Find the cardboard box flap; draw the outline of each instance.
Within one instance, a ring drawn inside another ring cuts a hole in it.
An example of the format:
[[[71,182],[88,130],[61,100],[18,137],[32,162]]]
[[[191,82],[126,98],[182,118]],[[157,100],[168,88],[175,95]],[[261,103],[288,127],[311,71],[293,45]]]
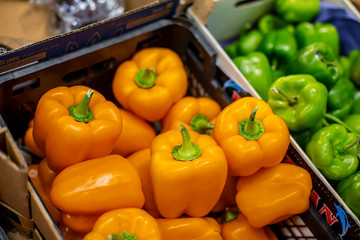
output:
[[[1,164],[0,173],[1,176],[0,181],[0,200],[4,202],[13,208],[25,217],[30,219],[29,200],[29,196],[27,188],[27,166],[25,160],[22,155],[10,133],[6,127],[2,127],[0,130],[0,166]]]

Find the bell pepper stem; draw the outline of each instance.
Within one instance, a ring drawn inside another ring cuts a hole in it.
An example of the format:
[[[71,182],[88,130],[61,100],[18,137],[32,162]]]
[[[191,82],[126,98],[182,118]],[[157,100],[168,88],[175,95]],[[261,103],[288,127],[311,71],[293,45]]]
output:
[[[88,106],[90,102],[94,92],[93,90],[88,90],[87,92],[80,103],[69,107],[68,110],[69,110],[69,114],[77,121],[82,122],[88,122],[94,119],[94,115],[92,111],[89,106]]]
[[[261,121],[255,119],[255,116],[257,112],[258,108],[258,106],[256,106],[248,119],[244,119],[243,121],[239,122],[239,134],[244,137],[248,140],[256,140],[262,136],[264,132],[264,129]]]
[[[230,208],[225,208],[225,210],[222,216],[221,215],[220,223],[222,224],[227,223],[233,220],[235,220],[240,213],[240,210],[238,209],[234,210],[228,209]]]
[[[110,240],[138,240],[135,234],[131,234],[124,232],[122,233],[116,234],[112,234],[108,235],[107,239]]]
[[[182,135],[183,144],[181,145],[175,146],[172,152],[173,157],[177,160],[182,161],[189,161],[193,160],[197,158],[201,155],[202,151],[202,149],[197,145],[191,141],[190,134],[188,130],[186,129],[184,125],[180,124],[179,123],[180,129],[180,131]]]
[[[137,85],[142,88],[150,88],[154,86],[155,85],[156,77],[157,77],[155,72],[153,68],[149,67],[147,68],[143,68],[139,70],[136,74],[134,79]]]
[[[275,91],[277,93],[282,95],[288,102],[290,106],[293,106],[297,104],[298,103],[298,99],[297,97],[293,97],[291,98],[281,90],[279,88],[275,87],[271,88],[271,90]]]
[[[338,124],[343,126],[344,127],[350,132],[356,134],[358,136],[360,136],[360,134],[351,127],[341,120],[335,116],[331,114],[327,113],[325,113],[324,117],[327,119],[332,121]]]
[[[344,152],[348,150],[350,148],[356,144],[360,141],[360,137],[358,137],[354,142],[346,146],[345,147]]]
[[[211,131],[214,127],[214,126],[211,122],[210,124],[210,119],[205,116],[201,114],[198,114],[194,116],[190,122],[191,129],[201,134],[206,134],[210,135],[211,134],[210,129]]]

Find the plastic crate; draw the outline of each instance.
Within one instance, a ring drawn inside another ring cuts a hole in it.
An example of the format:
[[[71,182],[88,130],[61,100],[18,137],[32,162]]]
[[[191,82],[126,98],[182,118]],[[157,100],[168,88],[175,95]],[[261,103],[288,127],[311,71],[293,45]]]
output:
[[[99,42],[85,48],[29,66],[13,70],[4,74],[0,75],[0,113],[4,121],[21,148],[25,150],[22,144],[22,138],[26,130],[28,121],[33,117],[37,102],[42,95],[50,89],[59,86],[86,85],[99,91],[109,100],[116,102],[111,89],[112,78],[117,67],[122,62],[129,59],[138,50],[149,47],[167,47],[177,52],[183,61],[188,74],[189,84],[188,95],[197,96],[208,96],[214,99],[223,107],[232,102],[231,91],[224,91],[223,84],[230,78],[218,64],[218,55],[213,47],[209,43],[195,25],[184,16],[167,19],[163,19],[116,37]],[[309,210],[302,214],[294,216],[285,221],[271,226],[279,239],[305,239],[310,240],[319,239],[337,239],[336,235],[326,223],[314,206],[310,204]],[[284,160],[304,167],[309,170],[314,182],[314,190],[324,186],[316,180],[317,176],[291,145]],[[55,239],[63,239],[58,228],[54,230],[60,234]],[[242,96],[250,94],[243,92]],[[35,156],[32,161],[38,161]],[[56,227],[53,222],[49,224]],[[36,225],[40,224],[35,221]]]
[[[262,15],[273,10],[275,0],[237,1],[239,0],[221,0],[215,1],[211,13],[207,14],[201,13],[200,5],[196,5],[202,1],[196,1],[192,7],[188,8],[187,15],[205,37],[210,44],[216,51],[218,55],[217,65],[221,67],[235,82],[253,96],[260,97],[251,86],[244,76],[238,69],[226,53],[223,48],[233,40],[239,36],[240,31],[245,23],[254,22],[258,20]],[[321,218],[338,237],[344,239],[360,239],[360,221],[321,173],[315,166],[306,154],[292,137],[290,146],[288,151],[288,155],[296,165],[302,166],[312,175],[313,183],[313,191],[311,197],[311,201],[313,206],[321,216]],[[339,0],[322,0],[348,10],[360,21],[360,14],[353,5],[349,1]],[[324,240],[329,238],[320,238]],[[302,240],[302,237],[297,238]]]

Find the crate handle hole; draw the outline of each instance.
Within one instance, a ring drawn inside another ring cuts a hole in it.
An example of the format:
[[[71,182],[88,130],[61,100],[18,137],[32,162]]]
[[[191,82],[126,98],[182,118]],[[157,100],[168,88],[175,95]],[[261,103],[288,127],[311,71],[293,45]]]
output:
[[[188,45],[188,49],[189,53],[193,56],[195,56],[195,57],[202,66],[204,62],[204,57],[200,50],[195,46],[193,42],[190,42]]]
[[[150,47],[159,41],[159,36],[157,35],[153,36],[152,36],[142,41],[141,41],[137,44],[136,51],[138,51],[144,48],[146,48]]]
[[[33,89],[38,88],[40,85],[40,78],[35,78],[37,79],[33,79],[14,85],[12,88],[12,92],[13,96],[23,93],[25,88],[31,87],[29,88]]]
[[[115,60],[114,58],[110,58],[110,59],[105,60],[96,64],[92,66],[91,65],[90,72],[92,74],[97,74],[102,73],[110,69],[114,66],[115,62]]]
[[[238,0],[240,1],[236,1],[235,4],[235,8],[239,7],[243,7],[244,5],[249,4],[256,2],[259,2],[259,0]]]
[[[78,70],[67,74],[63,77],[62,81],[66,83],[70,83],[86,78],[87,74],[87,68],[83,68],[85,69]]]

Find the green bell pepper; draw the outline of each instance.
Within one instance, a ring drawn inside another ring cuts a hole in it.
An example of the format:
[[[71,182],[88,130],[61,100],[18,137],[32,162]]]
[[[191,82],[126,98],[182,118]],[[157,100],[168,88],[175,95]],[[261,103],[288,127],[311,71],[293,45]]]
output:
[[[339,50],[340,44],[339,35],[337,30],[335,26],[330,23],[323,23],[317,22],[319,23],[302,22],[297,25],[295,29],[295,35],[300,48],[316,42],[324,42],[331,47],[334,55],[337,56],[339,55]]]
[[[349,52],[350,68],[350,80],[354,82],[357,87],[360,87],[360,50],[353,50]]]
[[[348,115],[344,120],[344,123],[353,129],[356,133],[360,134],[360,114],[352,114]]]
[[[297,75],[288,75],[277,79],[271,86],[269,92],[268,102],[274,113],[281,117],[287,125],[290,131],[297,132],[312,128],[322,119],[326,111],[327,97],[328,92],[325,86],[316,80],[313,76],[306,74],[301,74]]]
[[[240,36],[239,41],[238,41],[236,46],[237,48],[237,52],[239,56],[244,56],[252,52],[256,51],[259,47],[263,39],[263,34],[257,29],[253,29],[241,35]]]
[[[232,59],[238,56],[239,55],[237,51],[237,45],[239,40],[237,40],[237,41],[230,44],[225,47],[224,50],[231,59]]]
[[[312,20],[319,12],[320,10],[320,0],[276,0],[275,3],[275,9],[278,14],[286,21],[288,22],[295,23]]]
[[[354,102],[351,110],[351,114],[360,114],[360,89],[358,89],[356,88],[354,95]]]
[[[312,137],[310,141],[306,146],[305,151],[314,164],[327,179],[339,181],[351,175],[357,170],[359,163],[358,155],[360,152],[360,147],[357,134],[353,133],[349,133],[345,127],[339,124],[333,123],[318,130]]]
[[[272,31],[281,29],[286,27],[287,25],[287,24],[283,19],[276,15],[269,13],[265,14],[259,19],[259,20],[257,25],[260,32],[264,34],[264,35],[267,34]]]
[[[330,113],[340,119],[344,119],[350,113],[354,100],[355,87],[353,83],[349,80],[345,78],[341,77],[333,87],[329,89],[328,93],[327,110]]]
[[[272,77],[269,62],[267,58],[263,53],[259,52],[253,52],[245,56],[240,56],[233,59],[234,63],[256,91],[260,96],[263,100],[267,101],[268,97],[268,91],[272,82]]]
[[[356,216],[360,218],[360,171],[358,171],[344,179],[337,185],[336,190],[341,197],[349,207],[354,213]]]
[[[331,48],[325,43],[321,42],[317,42],[306,46],[300,49],[291,59],[287,67],[287,75],[294,74],[309,74],[315,77],[316,80],[324,84],[328,89],[332,87],[339,80],[340,76],[340,71],[335,57],[333,53]]]
[[[350,79],[350,61],[348,57],[344,56],[339,56],[337,61],[338,63],[338,65],[341,71],[341,76],[346,77],[344,78]]]
[[[263,52],[269,59],[272,70],[275,70],[281,67],[280,66],[288,63],[293,55],[297,52],[297,43],[294,35],[290,33],[287,29],[283,28],[282,29],[270,31],[269,33],[265,35],[263,40],[259,47],[259,51]]]

